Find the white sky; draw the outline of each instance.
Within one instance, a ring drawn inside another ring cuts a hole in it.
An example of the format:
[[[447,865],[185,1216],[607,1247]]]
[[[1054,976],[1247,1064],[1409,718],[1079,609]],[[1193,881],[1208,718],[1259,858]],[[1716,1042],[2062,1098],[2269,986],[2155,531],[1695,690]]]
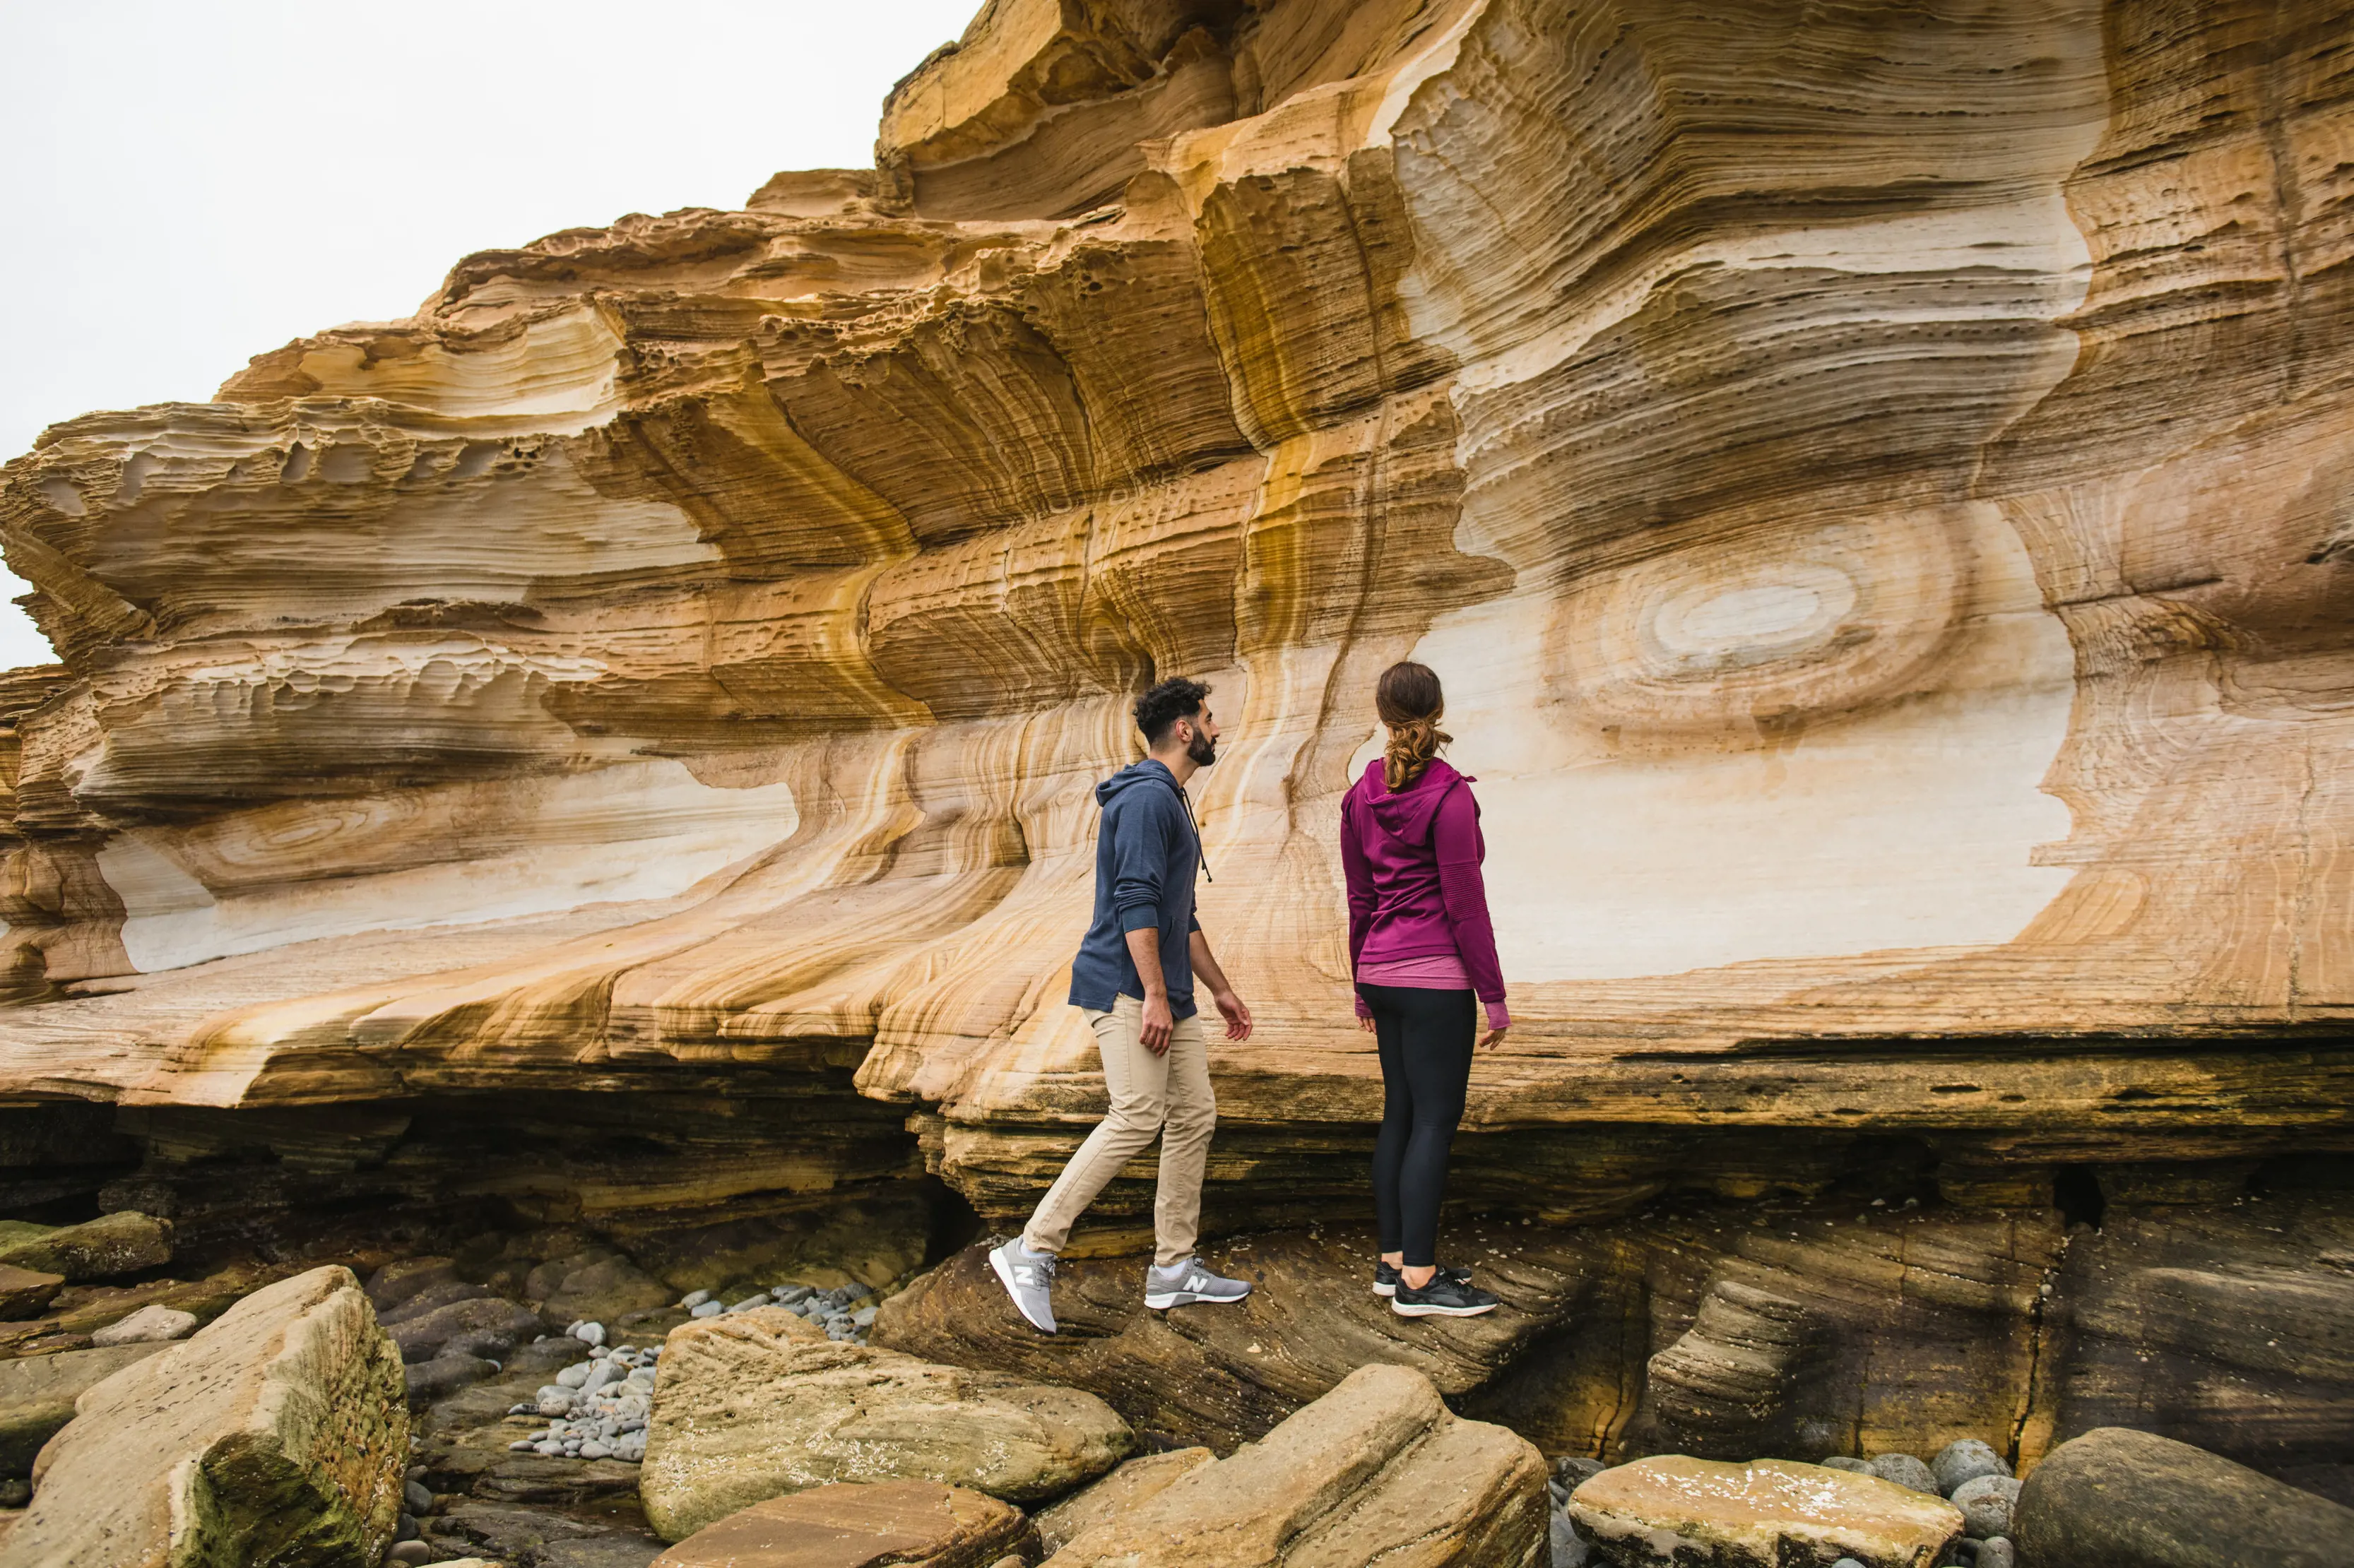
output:
[[[10,66],[0,119],[0,461],[25,451],[46,425],[88,411],[207,397],[250,356],[332,324],[408,315],[462,254],[621,217],[692,206],[734,207],[778,169],[868,165],[882,95],[935,46],[959,35],[981,1],[665,0],[660,5],[599,0],[0,0],[0,58]],[[49,649],[14,605],[0,605],[0,669],[50,661]],[[0,569],[0,599],[26,590]]]

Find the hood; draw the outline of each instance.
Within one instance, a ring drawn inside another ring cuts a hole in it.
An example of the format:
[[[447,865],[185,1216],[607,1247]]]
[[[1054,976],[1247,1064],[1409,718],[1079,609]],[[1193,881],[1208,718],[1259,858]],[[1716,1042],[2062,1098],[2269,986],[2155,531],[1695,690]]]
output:
[[[1180,789],[1171,770],[1159,760],[1148,758],[1130,765],[1098,783],[1095,790],[1099,805],[1108,806],[1114,798],[1125,791],[1150,783],[1177,793]]]
[[[1455,784],[1469,780],[1443,759],[1432,759],[1416,780],[1403,792],[1391,793],[1384,780],[1383,760],[1373,758],[1352,791],[1370,818],[1399,841],[1417,846],[1430,842],[1432,823],[1440,804]]]

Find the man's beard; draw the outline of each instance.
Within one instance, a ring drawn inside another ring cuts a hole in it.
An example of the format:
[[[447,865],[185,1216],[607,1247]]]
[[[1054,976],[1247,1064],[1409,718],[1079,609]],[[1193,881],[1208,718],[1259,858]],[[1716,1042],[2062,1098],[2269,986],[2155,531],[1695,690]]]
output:
[[[1186,748],[1186,757],[1197,768],[1208,767],[1216,761],[1215,740],[1198,729],[1193,732]]]

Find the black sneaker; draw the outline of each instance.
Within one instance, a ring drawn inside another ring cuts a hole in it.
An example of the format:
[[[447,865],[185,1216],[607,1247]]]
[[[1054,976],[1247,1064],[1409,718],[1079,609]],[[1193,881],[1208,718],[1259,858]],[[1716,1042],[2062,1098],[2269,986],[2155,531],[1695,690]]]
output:
[[[1377,1261],[1372,1288],[1376,1297],[1393,1298],[1401,1282],[1399,1270],[1384,1261]],[[1470,1269],[1441,1266],[1437,1271],[1438,1276],[1469,1287],[1472,1277]]]
[[[1414,1317],[1437,1315],[1457,1317],[1479,1316],[1492,1310],[1500,1304],[1497,1297],[1442,1273],[1437,1274],[1419,1290],[1400,1280],[1391,1299],[1392,1310],[1398,1316]]]

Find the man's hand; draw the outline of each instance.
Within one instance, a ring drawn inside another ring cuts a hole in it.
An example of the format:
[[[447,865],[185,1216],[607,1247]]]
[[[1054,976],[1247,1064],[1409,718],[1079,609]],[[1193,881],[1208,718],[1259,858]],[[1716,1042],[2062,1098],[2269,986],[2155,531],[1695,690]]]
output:
[[[1171,1045],[1173,1028],[1173,1018],[1166,991],[1161,991],[1143,998],[1140,1042],[1155,1056],[1164,1055]]]
[[[1493,1050],[1503,1039],[1507,1032],[1507,1026],[1490,1029],[1483,1033],[1478,1043],[1478,1049],[1484,1051]]]
[[[1213,992],[1214,1002],[1225,1022],[1225,1036],[1232,1041],[1245,1041],[1250,1037],[1253,1027],[1252,1016],[1247,1007],[1231,989],[1221,989]]]

